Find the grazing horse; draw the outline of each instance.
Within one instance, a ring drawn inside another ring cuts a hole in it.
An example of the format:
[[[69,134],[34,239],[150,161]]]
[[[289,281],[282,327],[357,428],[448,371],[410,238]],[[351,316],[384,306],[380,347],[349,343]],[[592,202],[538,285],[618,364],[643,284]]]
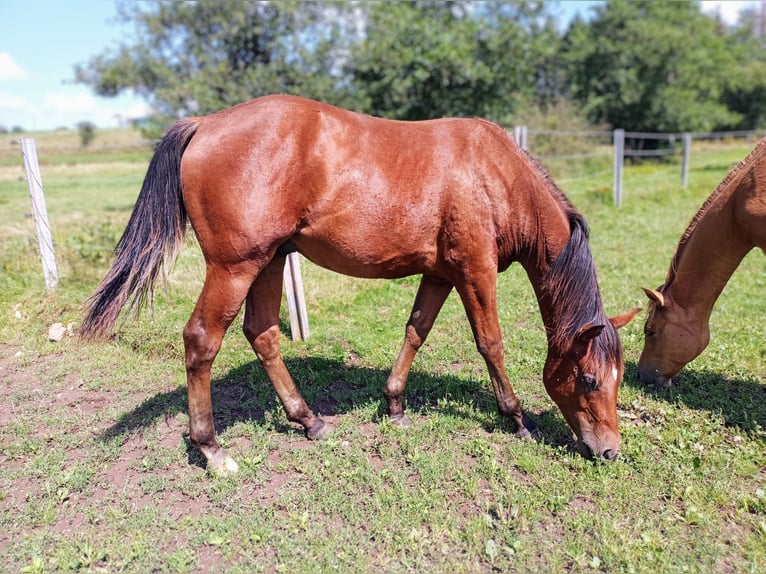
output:
[[[213,422],[209,371],[226,331],[244,303],[244,332],[278,394],[290,421],[301,423],[310,439],[324,438],[330,428],[310,410],[290,376],[280,353],[279,311],[286,254],[297,251],[324,268],[359,277],[395,278],[422,273],[402,348],[383,390],[392,420],[407,425],[403,407],[405,384],[414,356],[425,340],[444,301],[454,286],[463,302],[480,355],[485,359],[500,413],[515,422],[517,436],[528,437],[536,427],[524,414],[506,373],[496,297],[497,274],[516,260],[524,266],[536,293],[548,340],[548,355],[544,370],[545,386],[577,436],[577,447],[587,456],[614,459],[620,446],[616,407],[618,386],[623,374],[622,348],[615,328],[629,322],[635,310],[609,320],[604,314],[584,220],[540,168],[496,125],[479,119],[447,119],[405,123],[370,117],[297,97],[280,95],[262,97],[207,116],[181,120],[168,131],[156,149],[132,215],[116,250],[114,264],[90,300],[81,328],[83,338],[106,336],[126,303],[138,310],[148,298],[165,262],[173,260],[189,219],[206,261],[206,276],[198,302],[183,332],[185,349],[191,440],[201,449],[214,473],[236,472],[236,464],[218,444]]]
[[[655,290],[643,288],[650,301],[648,316],[644,326],[645,341],[638,365],[639,378],[644,382],[660,386],[669,386],[677,373],[704,350],[709,342],[709,320],[714,305],[729,279],[747,253],[755,247],[766,249],[766,138],[760,141],[749,155],[728,174],[703,204],[682,236],[671,262],[665,283]]]

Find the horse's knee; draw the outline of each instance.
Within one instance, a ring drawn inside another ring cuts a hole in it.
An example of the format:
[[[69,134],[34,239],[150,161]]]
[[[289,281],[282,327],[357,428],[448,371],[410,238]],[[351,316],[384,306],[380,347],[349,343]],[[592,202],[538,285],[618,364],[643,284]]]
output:
[[[206,330],[202,328],[195,322],[190,321],[185,327],[183,331],[183,338],[186,355],[186,364],[187,368],[192,369],[211,363],[214,359],[220,349],[220,340],[210,336]]]
[[[244,333],[257,355],[260,361],[270,361],[280,356],[280,332],[278,326],[273,326],[265,330],[254,330],[246,324],[243,327]]]
[[[476,340],[476,347],[478,351],[485,360],[493,361],[499,358],[502,359],[504,349],[502,339],[493,339],[489,340]]]

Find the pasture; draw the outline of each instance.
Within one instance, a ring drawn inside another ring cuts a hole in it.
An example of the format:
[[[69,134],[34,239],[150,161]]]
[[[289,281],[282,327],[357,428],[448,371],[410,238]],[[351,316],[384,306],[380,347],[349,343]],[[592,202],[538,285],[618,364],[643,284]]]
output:
[[[618,405],[623,443],[621,456],[615,463],[591,463],[572,451],[571,431],[541,385],[546,343],[534,294],[522,269],[515,265],[500,277],[498,297],[509,375],[526,411],[539,423],[544,437],[536,442],[515,440],[507,423],[500,421],[488,377],[457,295],[451,294],[413,366],[405,397],[412,428],[402,429],[386,421],[381,389],[397,355],[419,278],[391,281],[345,278],[302,261],[311,333],[309,342],[291,342],[283,308],[283,354],[307,402],[337,429],[328,441],[310,442],[285,417],[270,384],[235,321],[213,368],[214,420],[223,445],[240,464],[240,474],[223,480],[206,474],[203,456],[189,444],[181,330],[195,302],[204,273],[201,254],[190,237],[167,284],[138,322],[128,319],[110,342],[85,344],[70,336],[53,343],[46,336],[51,323],[78,324],[80,306],[103,276],[141,184],[151,151],[130,132],[100,132],[91,149],[78,150],[76,134],[43,134],[37,141],[60,278],[59,289],[46,294],[19,149],[6,134],[0,139],[0,570],[14,572],[495,572],[763,572],[766,568],[766,262],[761,251],[747,256],[718,301],[711,320],[712,339],[706,351],[677,376],[675,387],[659,390],[639,385],[635,368],[642,345],[643,313],[621,331],[627,367]],[[740,142],[694,143],[688,187],[682,190],[678,163],[626,165],[622,208],[612,206],[611,173],[601,165],[550,165],[554,179],[588,220],[606,313],[612,315],[646,303],[641,287],[661,284],[679,237],[697,208],[754,144]]]

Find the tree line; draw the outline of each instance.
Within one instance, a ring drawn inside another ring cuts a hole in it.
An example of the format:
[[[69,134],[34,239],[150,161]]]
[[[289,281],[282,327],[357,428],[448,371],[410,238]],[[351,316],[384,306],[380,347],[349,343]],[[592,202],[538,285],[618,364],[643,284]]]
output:
[[[758,27],[760,15],[754,10],[742,12],[735,27],[703,13],[697,1],[610,0],[594,6],[588,17],[561,23],[559,2],[529,1],[493,2],[449,1],[370,2],[201,0],[193,2],[120,3],[120,18],[133,25],[135,33],[131,40],[75,66],[75,79],[107,97],[130,89],[143,97],[156,113],[147,130],[157,136],[172,120],[185,115],[204,115],[260,95],[275,93],[297,94],[382,117],[411,120],[450,116],[482,116],[509,127],[531,117],[637,131],[705,131],[760,128],[766,126],[766,51]]]

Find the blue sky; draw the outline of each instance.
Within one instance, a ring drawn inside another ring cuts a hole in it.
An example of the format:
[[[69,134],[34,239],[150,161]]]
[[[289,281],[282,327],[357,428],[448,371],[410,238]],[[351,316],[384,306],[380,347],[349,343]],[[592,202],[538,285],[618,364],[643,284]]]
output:
[[[55,129],[59,127],[74,128],[79,121],[89,121],[100,127],[116,127],[127,118],[145,116],[147,109],[144,101],[130,94],[112,98],[103,98],[95,95],[88,87],[72,83],[74,66],[122,43],[131,43],[132,28],[117,23],[115,2],[108,0],[0,0],[0,125],[9,129],[17,125],[30,131]],[[702,2],[704,11],[717,10],[727,20],[734,21],[744,5],[758,4],[757,0]],[[586,17],[596,1],[562,0],[557,4],[564,20],[577,12]]]

